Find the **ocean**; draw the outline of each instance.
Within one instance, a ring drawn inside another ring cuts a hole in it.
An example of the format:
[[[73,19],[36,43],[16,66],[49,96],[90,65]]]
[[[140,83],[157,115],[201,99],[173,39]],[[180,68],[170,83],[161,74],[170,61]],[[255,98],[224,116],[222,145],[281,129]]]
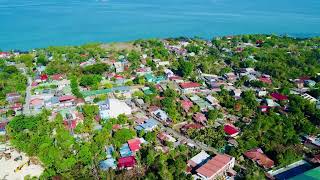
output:
[[[191,37],[195,36],[210,39],[215,36],[256,33],[264,33],[287,34],[295,36],[318,36],[320,32],[320,0],[205,0],[0,0],[0,49],[4,50],[15,49],[27,50],[55,45],[78,45],[91,42],[110,42],[127,41],[145,38],[161,38],[186,36]]]

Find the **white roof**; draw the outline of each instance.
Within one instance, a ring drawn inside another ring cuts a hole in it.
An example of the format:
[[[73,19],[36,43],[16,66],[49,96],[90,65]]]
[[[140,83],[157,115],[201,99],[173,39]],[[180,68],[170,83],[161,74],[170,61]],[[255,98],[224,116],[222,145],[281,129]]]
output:
[[[189,160],[192,161],[198,165],[199,164],[206,160],[206,159],[210,157],[211,156],[204,151],[201,151],[201,152]]]

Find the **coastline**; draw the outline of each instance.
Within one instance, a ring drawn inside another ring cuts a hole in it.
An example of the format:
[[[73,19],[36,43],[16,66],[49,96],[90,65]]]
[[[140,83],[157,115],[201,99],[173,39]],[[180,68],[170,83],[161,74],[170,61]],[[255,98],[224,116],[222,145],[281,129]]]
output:
[[[124,45],[125,44],[131,44],[136,40],[143,39],[141,40],[154,39],[160,39],[181,38],[179,37],[188,38],[197,38],[205,40],[210,40],[217,37],[234,36],[249,35],[271,35],[282,36],[286,36],[294,38],[300,38],[304,39],[305,38],[309,38],[320,37],[320,32],[318,33],[256,33],[236,34],[228,34],[214,35],[210,38],[211,37],[191,36],[186,36],[166,37],[145,37],[133,39],[130,39],[122,41],[90,41],[81,43],[69,44],[48,44],[42,47],[22,48],[12,48],[0,47],[0,51],[12,51],[16,50],[21,51],[31,51],[37,49],[41,49],[49,47],[62,47],[67,46],[65,47],[72,46],[81,46],[83,45],[96,43],[100,44],[104,46],[114,47],[116,50],[120,45],[120,47]],[[125,48],[127,47],[122,47]]]

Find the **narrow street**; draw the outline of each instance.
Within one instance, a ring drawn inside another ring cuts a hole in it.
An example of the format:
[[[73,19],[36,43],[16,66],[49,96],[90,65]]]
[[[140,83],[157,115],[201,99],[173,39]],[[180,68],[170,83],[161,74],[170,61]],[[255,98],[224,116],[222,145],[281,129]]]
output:
[[[218,149],[216,149],[205,144],[199,141],[195,140],[192,139],[186,136],[175,130],[170,127],[165,126],[161,120],[157,117],[154,115],[147,112],[147,111],[140,107],[137,107],[141,110],[139,111],[144,113],[144,114],[149,116],[153,118],[158,122],[161,124],[161,129],[163,129],[168,133],[172,135],[176,138],[180,140],[184,140],[185,141],[191,145],[191,144],[195,146],[197,148],[201,150],[208,151],[206,152],[211,152],[215,154],[222,154],[216,150]],[[242,169],[246,169],[245,167],[241,165],[237,162],[234,164]]]
[[[214,152],[212,153],[218,154],[218,151],[214,148],[210,147],[203,143],[192,139],[186,136],[175,130],[170,127],[165,126],[161,120],[157,117],[154,115],[149,113],[145,110],[140,107],[139,106],[140,111],[144,113],[144,114],[149,116],[153,118],[161,124],[161,129],[163,129],[170,134],[174,135],[173,136],[181,141],[181,140],[185,141],[190,145],[194,145],[196,148],[206,151]]]
[[[31,90],[32,86],[31,87],[32,83],[32,78],[26,74],[25,74],[27,77],[28,81],[28,85],[26,90],[26,94],[25,103],[23,106],[23,114],[25,115],[29,115],[31,114],[30,107]]]

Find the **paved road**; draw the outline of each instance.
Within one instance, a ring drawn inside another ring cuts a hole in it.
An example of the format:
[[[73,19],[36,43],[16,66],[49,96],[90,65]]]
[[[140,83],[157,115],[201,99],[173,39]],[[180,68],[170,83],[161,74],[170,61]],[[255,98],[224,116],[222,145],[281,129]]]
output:
[[[29,115],[31,114],[30,107],[31,90],[32,79],[31,77],[27,75],[28,83],[27,89],[26,90],[26,94],[25,103],[23,107],[23,114],[25,115]]]

